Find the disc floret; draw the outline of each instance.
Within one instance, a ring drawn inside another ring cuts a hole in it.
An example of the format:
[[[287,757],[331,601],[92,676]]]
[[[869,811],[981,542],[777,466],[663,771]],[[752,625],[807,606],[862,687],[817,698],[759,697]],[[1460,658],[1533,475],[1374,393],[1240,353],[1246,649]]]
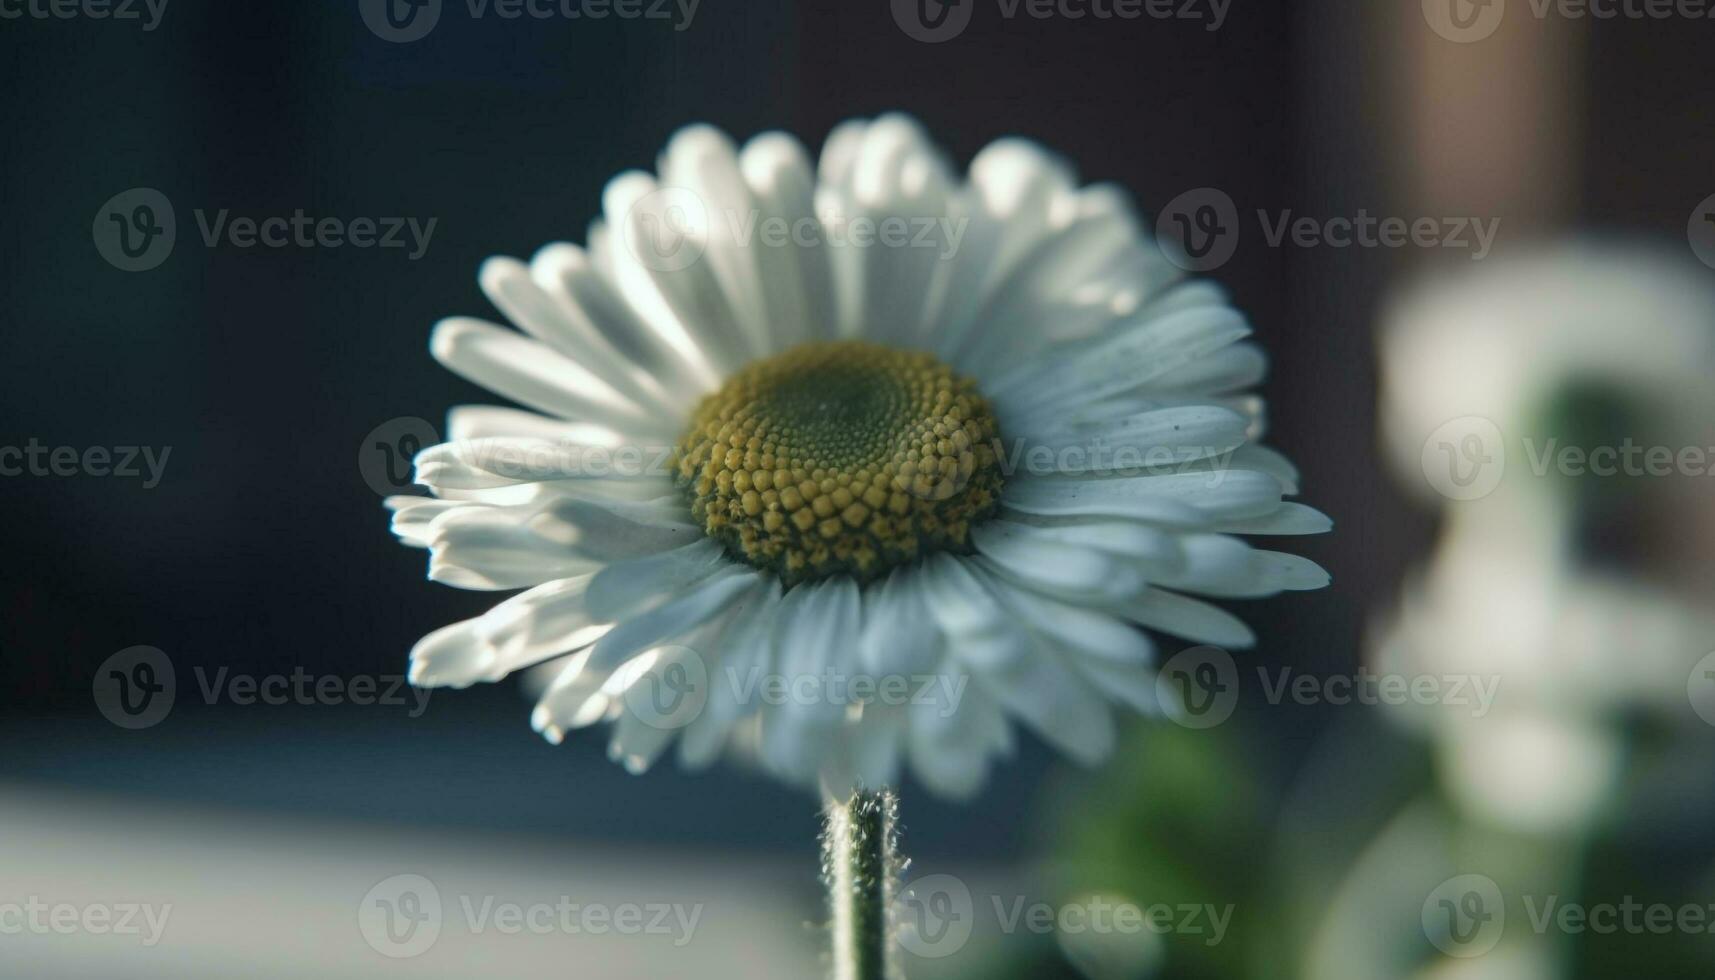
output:
[[[859,341],[808,343],[746,366],[700,404],[676,450],[674,468],[698,522],[736,556],[756,566],[775,570],[787,585],[844,572],[866,581],[900,564],[936,550],[968,550],[969,530],[997,508],[1002,477],[996,450],[999,434],[995,419],[975,385],[927,353],[894,349]]]

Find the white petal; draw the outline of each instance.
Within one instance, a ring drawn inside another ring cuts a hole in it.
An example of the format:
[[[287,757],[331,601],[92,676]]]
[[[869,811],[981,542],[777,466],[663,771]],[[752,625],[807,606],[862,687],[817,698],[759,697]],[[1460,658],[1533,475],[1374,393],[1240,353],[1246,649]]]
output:
[[[1159,378],[1147,387],[1152,391],[1204,394],[1223,394],[1250,388],[1261,382],[1266,374],[1267,356],[1253,343],[1239,342],[1216,351],[1185,365],[1169,375]]]
[[[817,179],[820,184],[837,184],[844,183],[857,156],[870,121],[866,119],[852,119],[842,122],[833,128],[826,139],[818,163]]]
[[[431,351],[438,361],[463,377],[532,408],[575,421],[588,421],[628,435],[671,439],[675,436],[673,419],[649,415],[595,375],[536,341],[498,326],[469,318],[450,318],[439,322],[432,333]]]
[[[924,590],[923,599],[931,616],[945,636],[945,645],[951,657],[979,669],[989,669],[1011,664],[1029,655],[1029,639],[1013,626],[1011,618],[991,591],[966,563],[945,553],[938,553],[924,563],[919,579]]]
[[[919,563],[895,568],[887,578],[865,590],[864,633],[858,644],[860,660],[866,670],[876,677],[908,676],[929,670],[940,656],[940,631],[925,605],[923,590],[927,587],[923,565]]]
[[[618,290],[644,323],[684,357],[697,361],[702,375],[712,379],[728,375],[748,360],[749,342],[707,256],[711,227],[726,218],[689,190],[659,186],[652,175],[633,170],[611,180],[603,193],[603,213],[617,234],[607,243],[605,257],[611,263]],[[695,250],[681,256],[679,249]]]
[[[731,319],[747,358],[770,353],[772,345],[757,266],[754,233],[758,207],[742,173],[736,147],[727,135],[709,125],[692,125],[675,133],[662,155],[659,168],[662,185],[684,189],[696,196],[711,213],[701,262],[720,289],[721,307]],[[701,329],[706,321],[691,326]]]
[[[899,114],[887,114],[866,126],[842,181],[823,184],[817,191],[816,206],[826,237],[839,307],[841,335],[860,335],[883,343],[912,343],[920,339],[931,316],[934,283],[947,264],[946,249],[920,245],[915,231],[950,214],[951,181],[941,155],[915,120]],[[880,233],[884,221],[907,230],[905,244],[888,244]],[[872,234],[857,235],[858,223],[874,223]]]
[[[530,267],[511,257],[494,257],[485,262],[479,272],[479,283],[485,294],[514,324],[560,352],[647,412],[666,415],[677,414],[677,400],[667,395],[658,381],[638,370],[634,364],[612,346],[576,304],[546,291],[533,277]]]
[[[1146,627],[1195,641],[1230,648],[1242,648],[1254,645],[1255,635],[1244,622],[1231,614],[1207,603],[1178,594],[1158,589],[1152,589],[1137,599],[1108,606],[1109,611]]]
[[[610,761],[619,762],[630,774],[639,775],[647,772],[669,745],[677,732],[669,727],[653,725],[632,711],[621,710],[613,726],[609,741],[608,754]],[[651,671],[664,668],[668,662],[662,661],[651,667]],[[649,683],[649,677],[641,678],[637,683]]]
[[[390,526],[391,531],[410,547],[429,548],[429,526],[434,519],[450,510],[467,505],[460,501],[412,495],[394,495],[385,499],[384,504],[393,514]]]
[[[992,700],[969,684],[969,674],[949,663],[941,669],[943,675],[965,685],[965,693],[957,712],[948,712],[944,705],[926,702],[909,705],[906,740],[912,768],[918,779],[939,795],[954,799],[968,799],[980,789],[986,779],[990,749],[985,721],[994,722],[1001,715]]]
[[[1278,509],[1260,517],[1219,523],[1213,529],[1226,533],[1262,535],[1301,535],[1325,533],[1332,528],[1332,520],[1316,509],[1295,502],[1284,502]]]
[[[991,577],[986,583],[1001,599],[1010,613],[1032,631],[1063,652],[1131,665],[1145,665],[1153,661],[1154,645],[1141,630],[1109,613],[1059,600]]]
[[[862,631],[860,596],[854,580],[840,577],[792,589],[784,599],[775,639],[780,672],[793,695],[779,705],[772,705],[763,716],[763,754],[771,769],[793,779],[813,778],[845,718],[848,708],[827,685],[828,680],[848,687],[852,678],[850,644]]]
[[[727,628],[717,640],[718,647],[709,658],[708,698],[700,714],[683,730],[680,746],[680,763],[693,770],[710,766],[724,748],[736,722],[761,708],[759,689],[767,673],[775,669],[774,635],[782,599],[782,589],[777,579],[769,579],[734,605]]]
[[[972,529],[971,538],[984,560],[983,565],[1005,578],[1057,596],[1095,601],[1115,600],[1138,594],[1146,587],[1146,579],[1139,568],[1113,552],[1061,543],[1024,525],[1001,522],[989,522]]]
[[[673,493],[674,482],[666,464],[670,446],[626,446],[619,449],[531,437],[489,437],[444,443],[426,449],[415,458],[415,480],[434,489],[481,489],[548,481],[627,481],[638,484],[637,500]]]
[[[535,532],[527,524],[527,515],[514,508],[467,506],[447,511],[430,521],[425,537],[432,552],[428,578],[460,588],[479,590],[502,590],[525,588],[593,570],[593,563],[569,552],[565,547]]]
[[[756,262],[766,308],[762,321],[772,330],[771,350],[780,350],[799,342],[832,338],[836,325],[837,310],[826,246],[819,236],[810,240],[799,233],[820,230],[814,207],[815,183],[811,165],[802,145],[788,133],[763,133],[748,142],[740,155],[740,168],[757,204],[756,227],[764,237],[775,224],[785,228],[789,239],[782,245],[771,245],[766,237],[758,239]]]
[[[1191,524],[1248,519],[1271,514],[1280,504],[1281,487],[1275,478],[1267,474],[1248,471],[1233,471],[1222,473],[1192,473],[1101,479],[1014,478],[1003,488],[1003,502],[1009,508],[1044,515],[1102,515],[1173,524]]]
[[[568,499],[553,500],[532,523],[533,528],[559,543],[569,554],[585,560],[606,564],[668,551],[704,539],[703,531],[693,524],[681,501],[669,497],[643,502]]]
[[[609,621],[619,621],[672,596],[713,574],[728,563],[721,544],[706,537],[675,549],[650,556],[611,564],[600,571],[590,585],[588,596],[590,607],[597,617]]]
[[[604,628],[589,618],[582,599],[591,576],[587,575],[547,583],[515,596],[479,617],[430,634],[411,653],[411,684],[423,687],[465,687],[478,682],[491,681],[593,642]]]
[[[620,434],[604,427],[588,423],[567,422],[528,411],[508,407],[480,405],[461,405],[451,409],[448,414],[447,440],[454,442],[495,437],[523,437],[600,446],[617,447],[625,440]]]
[[[761,581],[754,570],[730,566],[688,590],[685,594],[619,623],[596,642],[588,658],[574,675],[561,677],[541,696],[532,723],[538,731],[573,728],[583,706],[601,692],[615,671],[637,657],[658,646],[674,643],[723,612]]]
[[[969,333],[983,323],[978,314],[1009,274],[1035,246],[1073,216],[1072,197],[1075,191],[1075,176],[1067,164],[1028,140],[1008,138],[989,144],[971,162],[969,185],[959,200],[958,215],[967,222],[963,244],[951,270],[942,317],[943,327],[932,340],[942,359],[950,359],[962,348]]]
[[[973,670],[973,685],[985,691],[1012,714],[1024,721],[1038,736],[1080,764],[1093,767],[1112,753],[1116,730],[1109,706],[1088,682],[1067,666],[1061,654],[1042,643],[1034,651],[1004,669]]]
[[[951,358],[965,372],[987,378],[1067,340],[1101,333],[1118,319],[1134,313],[1143,300],[1183,273],[1167,262],[1153,242],[1143,235],[1128,197],[1116,187],[1102,185],[1085,188],[1055,203],[1068,210],[1055,233],[1035,244],[976,316],[976,324]]]
[[[531,275],[538,285],[565,305],[577,309],[612,349],[657,383],[684,410],[713,386],[713,379],[702,370],[700,356],[693,349],[678,347],[649,327],[629,305],[598,262],[608,235],[600,228],[593,230],[589,251],[564,242],[544,246],[531,260]]]
[[[1320,589],[1328,584],[1329,576],[1312,561],[1293,555],[1255,549],[1239,539],[1222,535],[1187,535],[1180,541],[1187,560],[1181,569],[1160,579],[1161,583],[1170,588],[1227,598],[1268,596],[1283,591]]]
[[[1253,470],[1270,474],[1280,483],[1282,494],[1292,495],[1299,492],[1299,474],[1296,466],[1282,454],[1267,447],[1256,445],[1245,445],[1220,463],[1233,469]]]
[[[1192,405],[1145,412],[1094,425],[1040,425],[1045,419],[1035,416],[1038,425],[1008,426],[1003,406],[999,406],[1003,428],[1021,432],[1020,461],[1035,475],[1070,475],[1117,470],[1172,472],[1194,461],[1232,453],[1247,440],[1247,419],[1217,405]],[[1038,459],[1048,460],[1050,473],[1037,472]]]
[[[1090,401],[1123,393],[1160,377],[1166,377],[1180,367],[1245,337],[1251,331],[1242,314],[1224,305],[1210,305],[1175,311],[1161,316],[1148,308],[1114,329],[1091,338],[1055,348],[1047,357],[1033,360],[985,384],[985,393],[1014,413],[1062,411]]]

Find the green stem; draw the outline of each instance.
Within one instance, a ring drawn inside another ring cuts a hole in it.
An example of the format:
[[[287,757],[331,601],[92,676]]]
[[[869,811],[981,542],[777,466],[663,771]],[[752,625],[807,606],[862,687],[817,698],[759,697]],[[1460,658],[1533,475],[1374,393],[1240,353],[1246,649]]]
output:
[[[900,977],[893,942],[890,914],[899,869],[896,795],[890,790],[858,791],[847,800],[829,800],[823,837],[823,878],[829,892],[834,980],[895,980]]]

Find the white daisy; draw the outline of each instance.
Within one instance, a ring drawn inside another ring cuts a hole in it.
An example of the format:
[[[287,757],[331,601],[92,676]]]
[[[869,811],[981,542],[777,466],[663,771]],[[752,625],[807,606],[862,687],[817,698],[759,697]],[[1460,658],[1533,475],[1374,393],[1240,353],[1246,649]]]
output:
[[[524,591],[480,617],[430,633],[411,653],[415,684],[460,687],[532,668],[542,684],[532,723],[551,740],[599,721],[612,721],[611,756],[641,772],[676,740],[681,763],[697,769],[740,747],[782,778],[831,790],[895,784],[904,765],[940,795],[968,796],[1013,745],[1013,718],[1082,764],[1100,763],[1115,745],[1115,708],[1158,709],[1151,630],[1201,643],[1245,647],[1254,636],[1238,618],[1193,596],[1248,597],[1323,586],[1328,576],[1308,560],[1249,546],[1237,536],[1324,532],[1326,517],[1282,497],[1297,492],[1292,465],[1256,443],[1265,423],[1253,387],[1266,363],[1220,288],[1186,281],[1114,186],[1079,187],[1069,165],[1027,140],[1003,139],[979,152],[962,182],[914,119],[892,115],[838,126],[815,165],[793,136],[768,132],[741,147],[706,125],[675,134],[653,174],[630,171],[611,180],[585,246],[551,243],[527,262],[495,257],[479,275],[484,292],[522,332],[467,317],[445,320],[433,330],[432,354],[453,371],[531,409],[465,406],[451,411],[449,441],[419,455],[416,476],[435,496],[392,498],[396,534],[431,551],[430,578],[459,588]]]

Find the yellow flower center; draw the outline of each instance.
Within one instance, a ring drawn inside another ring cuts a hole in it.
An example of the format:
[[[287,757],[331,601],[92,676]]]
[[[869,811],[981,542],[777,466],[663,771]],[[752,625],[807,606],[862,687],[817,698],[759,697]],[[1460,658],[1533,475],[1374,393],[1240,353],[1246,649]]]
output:
[[[856,340],[805,344],[746,366],[699,405],[674,454],[677,475],[704,530],[749,564],[776,571],[788,586],[842,572],[867,581],[898,565],[939,549],[967,550],[969,528],[997,508],[1002,479],[996,450],[999,428],[976,386],[927,353],[890,349]]]

